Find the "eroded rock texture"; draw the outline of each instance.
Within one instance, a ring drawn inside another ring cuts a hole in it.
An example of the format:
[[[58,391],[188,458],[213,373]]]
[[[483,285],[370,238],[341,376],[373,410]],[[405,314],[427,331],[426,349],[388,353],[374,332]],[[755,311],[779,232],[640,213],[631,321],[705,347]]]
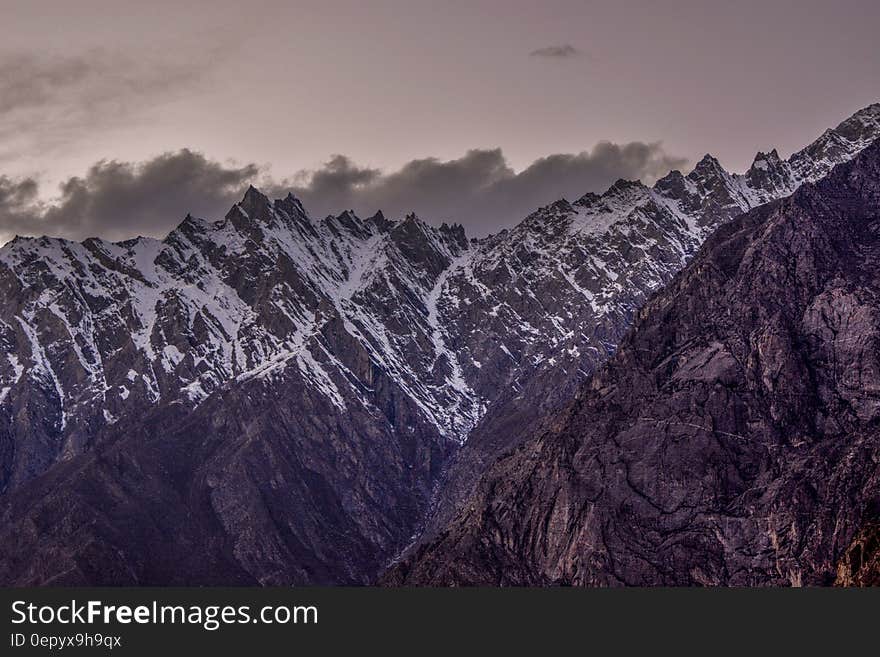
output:
[[[841,165],[820,183],[803,185],[792,197],[751,211],[715,232],[688,267],[641,310],[635,325],[615,355],[549,428],[497,461],[460,514],[432,542],[392,569],[385,582],[413,584],[734,585],[817,585],[872,582],[876,576],[876,524],[880,514],[880,145],[875,143],[850,163]]]
[[[857,534],[839,562],[835,584],[839,586],[880,586],[880,523],[876,520],[869,520]]]

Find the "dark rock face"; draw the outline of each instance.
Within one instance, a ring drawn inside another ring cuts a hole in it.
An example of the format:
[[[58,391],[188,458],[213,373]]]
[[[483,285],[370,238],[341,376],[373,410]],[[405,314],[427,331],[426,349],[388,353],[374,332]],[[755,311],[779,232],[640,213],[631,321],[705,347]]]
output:
[[[726,173],[715,158],[706,155],[687,177],[674,170],[649,189],[637,182],[619,181],[602,195],[588,194],[572,204],[562,201],[537,211],[515,228],[474,248],[462,272],[448,274],[449,307],[441,307],[450,314],[460,338],[452,341],[467,379],[490,400],[486,411],[448,467],[422,540],[449,522],[472,491],[484,468],[503,452],[540,431],[562,411],[598,365],[609,357],[649,296],[659,290],[690,259],[708,235],[744,211],[790,194],[802,183],[824,177],[836,163],[846,161],[880,135],[880,104],[860,111],[787,160],[781,160],[776,152],[758,155],[749,171],[742,175]],[[471,359],[483,363],[478,371],[469,366]]]
[[[386,574],[387,583],[427,584],[722,585],[818,585],[875,582],[880,493],[880,144],[876,142],[850,163],[839,166],[822,182],[802,186],[792,197],[749,212],[716,231],[690,265],[645,306],[615,355],[546,430],[497,461],[458,516],[431,542]]]
[[[880,586],[880,521],[874,520],[866,524],[858,533],[838,563],[837,577],[835,581],[836,586]]]
[[[445,525],[495,457],[547,425],[615,348],[640,306],[690,259],[707,235],[742,211],[791,192],[803,182],[824,176],[836,162],[850,159],[880,132],[880,106],[870,106],[788,160],[761,155],[746,175],[728,174],[709,156],[687,177],[675,171],[652,187],[621,180],[606,192],[542,207],[510,231],[469,242],[461,225],[431,227],[412,215],[398,221],[379,214],[364,220],[349,212],[317,220],[292,196],[272,201],[252,187],[220,222],[188,217],[163,240],[140,238],[119,243],[18,238],[0,249],[0,514],[10,567],[0,571],[0,582],[187,582],[254,581],[268,583],[365,582],[415,539]],[[119,567],[100,570],[97,556]]]
[[[388,421],[378,422],[362,407],[353,406],[348,414],[328,413],[322,397],[291,367],[270,388],[250,381],[234,385],[190,412],[177,405],[159,406],[107,447],[62,463],[14,492],[2,514],[0,579],[7,584],[77,584],[140,585],[249,584],[254,585],[364,583],[387,563],[387,555],[401,549],[426,510],[432,485],[452,447],[435,434],[395,431]]]
[[[459,415],[431,415],[465,394],[444,385],[449,375],[423,356],[434,330],[425,316],[424,298],[444,268],[468,246],[455,228],[435,229],[412,217],[398,224],[376,217],[363,221],[349,214],[314,222],[293,197],[272,202],[252,188],[223,221],[212,224],[188,217],[165,241],[141,239],[119,244],[90,240],[82,244],[47,239],[15,241],[3,250],[0,278],[10,289],[7,320],[0,321],[6,346],[0,448],[4,488],[1,580],[8,583],[364,583],[410,540],[427,509],[434,482],[456,445],[456,422],[466,422],[466,406]]]

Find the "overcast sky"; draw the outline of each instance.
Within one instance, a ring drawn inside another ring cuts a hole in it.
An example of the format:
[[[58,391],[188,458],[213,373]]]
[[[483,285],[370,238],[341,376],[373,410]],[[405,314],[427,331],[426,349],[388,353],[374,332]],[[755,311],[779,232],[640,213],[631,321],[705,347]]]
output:
[[[77,238],[93,233],[116,239],[142,233],[161,235],[189,211],[215,219],[251,180],[270,188],[295,187],[317,214],[353,206],[360,211],[413,209],[433,220],[463,220],[475,235],[515,222],[536,205],[605,188],[618,177],[638,177],[650,182],[673,167],[684,169],[710,151],[731,171],[747,169],[756,151],[777,147],[785,156],[858,109],[880,99],[880,3],[875,0],[800,1],[484,2],[226,0],[127,2],[116,0],[0,0],[0,243],[13,233],[46,232]]]

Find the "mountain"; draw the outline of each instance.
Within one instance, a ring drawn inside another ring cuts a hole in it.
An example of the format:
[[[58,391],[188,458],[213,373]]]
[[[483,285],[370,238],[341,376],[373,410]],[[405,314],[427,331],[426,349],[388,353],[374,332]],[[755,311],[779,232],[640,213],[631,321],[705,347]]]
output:
[[[616,352],[544,433],[532,437],[497,461],[452,524],[388,575],[388,582],[413,584],[646,585],[817,585],[877,582],[877,532],[880,510],[880,139],[819,182],[804,184],[791,196],[746,213],[714,232],[695,259],[640,311],[637,321]]]
[[[163,240],[142,238],[119,243],[18,237],[0,249],[0,515],[0,541],[10,558],[0,565],[0,581],[11,583],[195,583],[216,582],[305,583],[367,582],[419,536],[428,537],[457,512],[487,464],[552,419],[616,346],[642,304],[682,268],[709,234],[743,211],[792,192],[804,182],[819,179],[880,135],[880,106],[872,104],[785,161],[774,152],[758,155],[748,173],[730,174],[708,155],[686,176],[674,171],[651,187],[621,180],[604,193],[542,207],[509,232],[469,241],[460,225],[433,227],[417,218],[358,217],[352,211],[316,220],[293,196],[272,201],[252,187],[220,222],[188,217]]]
[[[472,491],[484,468],[500,454],[542,429],[545,423],[563,409],[596,368],[611,355],[641,306],[691,259],[707,236],[742,212],[790,194],[806,181],[816,181],[829,173],[835,164],[847,161],[880,135],[880,103],[863,109],[785,161],[774,151],[758,154],[746,174],[728,174],[713,157],[706,155],[686,177],[675,170],[649,188],[637,182],[619,181],[602,195],[588,194],[574,202],[560,201],[535,212],[512,230],[480,243],[448,278],[449,301],[441,304],[461,336],[448,342],[455,347],[468,381],[476,375],[475,391],[491,400],[487,409],[449,465],[423,532],[427,537],[448,523]],[[468,365],[474,359],[482,365],[478,372]]]
[[[465,389],[446,385],[453,373],[438,357],[428,358],[426,346],[435,348],[433,318],[423,304],[443,269],[468,246],[460,227],[431,228],[413,217],[393,223],[378,215],[364,221],[348,213],[314,222],[292,196],[273,203],[252,187],[222,221],[211,223],[188,218],[164,240],[140,239],[115,245],[92,239],[81,244],[45,239],[13,241],[0,254],[6,311],[2,326],[12,376],[3,392],[4,468],[10,514],[26,513],[28,524],[2,537],[4,548],[14,556],[13,544],[23,544],[27,566],[10,559],[0,566],[5,581],[67,582],[359,582],[382,566],[424,514],[432,487],[470,411]],[[51,564],[31,557],[33,550],[53,552]]]

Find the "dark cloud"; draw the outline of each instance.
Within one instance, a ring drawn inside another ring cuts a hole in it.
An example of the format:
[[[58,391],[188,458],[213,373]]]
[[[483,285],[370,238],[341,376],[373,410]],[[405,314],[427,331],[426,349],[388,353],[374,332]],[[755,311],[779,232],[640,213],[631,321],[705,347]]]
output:
[[[32,223],[34,219],[42,214],[42,209],[38,199],[38,184],[36,180],[29,178],[15,180],[5,176],[0,176],[0,244],[10,237],[17,227],[22,227]]]
[[[190,150],[168,153],[141,164],[105,160],[92,166],[84,177],[72,177],[60,186],[60,197],[50,202],[42,201],[35,179],[14,180],[0,176],[0,243],[14,234],[46,234],[78,239],[96,235],[116,241],[140,234],[162,236],[175,226],[187,212],[210,220],[222,217],[252,181],[277,198],[292,190],[315,217],[351,209],[365,216],[381,209],[389,216],[400,217],[411,211],[432,222],[449,221],[462,222],[473,237],[513,225],[538,207],[562,198],[576,199],[588,191],[601,192],[619,178],[653,181],[673,168],[682,168],[687,161],[666,154],[659,143],[634,142],[623,145],[601,142],[590,152],[551,155],[537,160],[519,173],[513,170],[500,149],[473,149],[459,159],[444,161],[434,158],[413,160],[394,172],[359,166],[343,155],[335,155],[319,170],[301,172],[283,184],[270,181],[266,171],[255,165],[224,165]]]
[[[154,53],[131,53],[94,49],[80,54],[63,56],[44,53],[0,51],[0,158],[7,159],[36,151],[40,152],[82,138],[90,128],[104,129],[116,125],[128,125],[141,112],[191,88],[218,59],[208,51],[171,59]]]
[[[48,203],[39,201],[37,184],[32,178],[16,181],[0,176],[0,242],[15,234],[38,235],[45,234],[76,239],[97,235],[109,239],[124,239],[141,234],[161,236],[178,224],[187,212],[200,217],[215,218],[223,215],[240,197],[247,185],[259,176],[259,169],[254,165],[239,166],[226,165],[206,159],[202,154],[187,150],[167,153],[145,163],[137,164],[105,160],[92,166],[84,177],[72,177],[61,185],[59,199]]]
[[[348,157],[341,155],[334,155],[321,169],[314,171],[302,171],[292,180],[273,187],[270,191],[280,195],[285,192],[286,186],[304,194],[304,201],[313,205],[311,210],[326,214],[335,210],[352,208],[360,202],[360,198],[371,185],[382,179],[382,172],[378,169],[357,166]]]
[[[350,208],[361,214],[371,214],[381,208],[388,216],[400,216],[412,210],[431,221],[455,221],[464,223],[471,235],[480,235],[513,225],[538,207],[562,198],[576,199],[588,191],[601,192],[619,178],[643,180],[650,183],[674,168],[684,168],[687,160],[668,155],[659,143],[630,142],[624,146],[602,141],[592,151],[575,154],[555,154],[537,160],[519,173],[512,169],[500,149],[468,151],[462,158],[446,161],[430,158],[411,161],[396,171],[385,173],[372,169],[359,167],[345,156],[337,155],[318,171],[301,173],[292,180],[271,190],[278,194],[290,187],[312,213],[320,216]]]
[[[562,45],[550,46],[541,48],[534,50],[530,53],[530,56],[537,57],[560,58],[565,58],[577,56],[582,54],[580,50],[569,44],[564,44]]]

